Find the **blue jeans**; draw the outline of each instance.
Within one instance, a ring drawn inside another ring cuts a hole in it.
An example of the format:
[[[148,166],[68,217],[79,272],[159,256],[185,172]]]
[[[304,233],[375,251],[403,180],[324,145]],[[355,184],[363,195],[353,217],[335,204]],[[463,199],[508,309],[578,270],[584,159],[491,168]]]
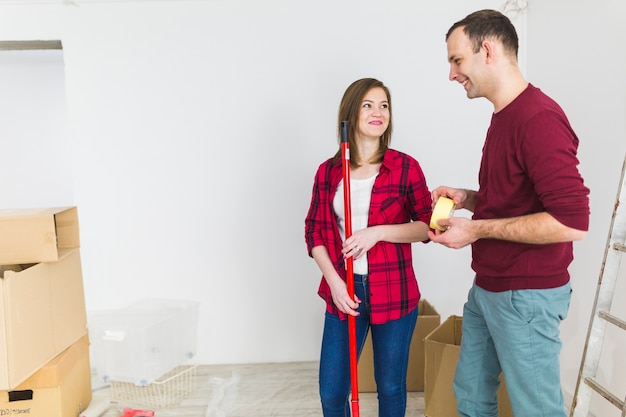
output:
[[[464,309],[462,328],[461,350],[454,381],[454,390],[458,405],[459,414],[464,417],[498,417],[496,394],[499,384],[498,374],[503,373],[514,417],[566,417],[561,388],[559,358],[561,347],[559,324],[567,316],[571,295],[571,287],[569,283],[561,287],[549,289],[490,292],[475,285],[471,288]]]
[[[370,325],[369,312],[369,285],[366,276],[355,274],[355,294],[362,301],[358,309],[360,315],[356,318],[357,348],[359,356],[368,332],[371,327],[375,378],[378,392],[379,416],[390,417],[404,417],[406,409],[406,378],[410,345],[418,314],[417,308],[402,318],[379,325]],[[319,384],[322,407],[324,417],[349,417],[351,408],[349,399],[351,390],[349,354],[348,320],[340,320],[338,316],[326,313],[322,343],[319,376]]]

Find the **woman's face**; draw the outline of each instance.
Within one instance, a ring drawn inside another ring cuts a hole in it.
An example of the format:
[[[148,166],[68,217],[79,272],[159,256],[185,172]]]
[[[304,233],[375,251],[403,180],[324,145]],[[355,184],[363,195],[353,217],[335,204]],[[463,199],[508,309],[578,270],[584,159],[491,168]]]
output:
[[[359,116],[359,120],[357,134],[357,139],[374,139],[378,140],[388,128],[390,115],[389,110],[389,105],[387,96],[383,88],[375,87],[368,91],[365,95],[362,101]]]

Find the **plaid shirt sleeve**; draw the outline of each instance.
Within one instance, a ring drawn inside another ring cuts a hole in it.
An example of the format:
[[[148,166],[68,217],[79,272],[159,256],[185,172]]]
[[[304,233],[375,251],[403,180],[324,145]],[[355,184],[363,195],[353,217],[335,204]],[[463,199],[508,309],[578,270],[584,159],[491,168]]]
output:
[[[305,240],[309,257],[313,248],[317,246],[325,246],[332,262],[340,276],[346,280],[345,264],[341,252],[342,244],[335,214],[333,208],[332,203],[338,184],[342,177],[340,161],[329,159],[320,165],[315,176],[310,206],[305,221]],[[331,292],[326,280],[322,277],[318,291],[319,296],[325,301],[327,311],[344,319],[347,317],[334,306]]]
[[[310,206],[305,221],[305,239],[309,256],[311,256],[311,250],[316,246],[326,246],[334,264],[339,266],[334,258],[336,253],[341,253],[341,241],[336,241],[339,234],[336,218],[332,205],[332,200],[339,182],[341,173],[339,165],[330,159],[320,165],[315,176]]]

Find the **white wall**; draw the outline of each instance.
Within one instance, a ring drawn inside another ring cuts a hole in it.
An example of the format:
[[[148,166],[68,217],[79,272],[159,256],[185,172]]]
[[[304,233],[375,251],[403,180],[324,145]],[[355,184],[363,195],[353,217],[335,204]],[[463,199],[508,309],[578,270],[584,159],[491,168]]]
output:
[[[42,205],[57,206],[73,202],[72,158],[70,141],[68,133],[68,118],[65,91],[63,53],[57,49],[44,51],[0,51],[0,112],[3,121],[0,125],[0,143],[2,157],[0,161],[0,207],[34,207]]]
[[[626,80],[620,75],[626,68],[626,57],[620,52],[626,41],[626,34],[621,17],[626,13],[626,3],[620,0],[603,0],[598,2],[557,0],[548,2],[539,1],[531,2],[528,13],[528,77],[559,101],[569,116],[570,120],[580,139],[579,155],[581,162],[580,168],[591,191],[591,225],[587,238],[575,245],[575,260],[570,269],[572,273],[573,296],[569,316],[562,327],[563,349],[562,373],[566,390],[573,393],[577,376],[602,261],[620,174],[626,151]],[[625,332],[610,327],[605,342],[598,380],[622,398],[626,389]],[[626,306],[622,301],[626,293],[626,267],[622,264],[612,312],[626,319]],[[621,415],[616,408],[594,394],[591,408],[597,416],[609,417]]]
[[[306,253],[302,231],[315,168],[336,151],[335,120],[340,97],[349,83],[366,75],[382,79],[392,90],[395,118],[394,148],[413,154],[421,163],[431,187],[443,184],[475,188],[482,143],[492,108],[486,100],[468,100],[459,86],[448,81],[444,35],[450,25],[476,8],[499,8],[504,1],[386,2],[382,10],[379,2],[357,0],[296,2],[281,0],[117,2],[75,1],[73,5],[0,5],[0,40],[62,39],[68,121],[67,132],[53,139],[63,146],[69,136],[69,152],[58,157],[65,162],[43,170],[34,161],[29,165],[39,178],[56,177],[58,184],[39,189],[23,175],[13,175],[9,186],[32,189],[31,198],[13,193],[0,201],[6,207],[41,205],[77,204],[79,210],[86,298],[88,310],[122,307],[143,296],[201,300],[198,362],[217,363],[317,360],[324,304],[315,294],[321,274]],[[624,118],[626,89],[619,75],[624,59],[604,42],[617,28],[618,0],[590,4],[582,1],[532,2],[527,13],[515,19],[523,44],[523,65],[531,81],[561,101],[581,139],[581,170],[592,190],[592,227],[587,240],[576,245],[576,258],[571,270],[576,291],[570,316],[564,326],[564,389],[573,392],[621,163],[626,148]],[[472,277],[469,248],[455,252],[433,244],[415,244],[414,253],[422,293],[443,315],[460,314]],[[18,151],[21,141],[2,139],[3,150]],[[16,160],[10,160],[2,178]],[[588,14],[603,16],[589,21]],[[21,80],[21,71],[10,75]]]

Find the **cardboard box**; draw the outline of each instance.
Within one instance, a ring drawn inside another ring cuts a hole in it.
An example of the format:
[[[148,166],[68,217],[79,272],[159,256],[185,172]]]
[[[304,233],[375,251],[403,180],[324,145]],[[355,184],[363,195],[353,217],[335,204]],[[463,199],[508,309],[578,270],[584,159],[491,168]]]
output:
[[[424,363],[425,359],[424,344],[424,339],[429,333],[440,325],[440,315],[430,303],[426,300],[420,300],[418,307],[418,317],[411,343],[407,377],[407,391],[424,391]],[[371,335],[368,335],[359,359],[358,370],[358,384],[359,392],[376,392],[376,385],[374,377],[373,360],[373,350],[372,346]]]
[[[0,280],[0,390],[9,390],[14,388],[71,345],[87,332],[87,324],[80,255],[79,249],[74,249],[56,262],[35,264],[31,266],[25,265],[22,271],[5,270]]]
[[[425,337],[425,345],[426,360],[425,365],[425,388],[424,392],[425,412],[425,417],[445,417],[458,416],[457,405],[453,390],[453,381],[459,356],[462,336],[462,316],[451,316],[438,327]],[[498,391],[499,417],[513,417],[504,381],[501,374],[502,382]]]
[[[90,403],[92,396],[89,354],[89,340],[86,333],[84,336],[41,368],[34,374],[12,391],[0,391],[0,416],[56,417],[71,417],[78,416]]]
[[[57,261],[67,252],[80,247],[77,207],[64,207],[62,208],[21,209],[8,209],[0,210],[0,265],[37,263]]]

